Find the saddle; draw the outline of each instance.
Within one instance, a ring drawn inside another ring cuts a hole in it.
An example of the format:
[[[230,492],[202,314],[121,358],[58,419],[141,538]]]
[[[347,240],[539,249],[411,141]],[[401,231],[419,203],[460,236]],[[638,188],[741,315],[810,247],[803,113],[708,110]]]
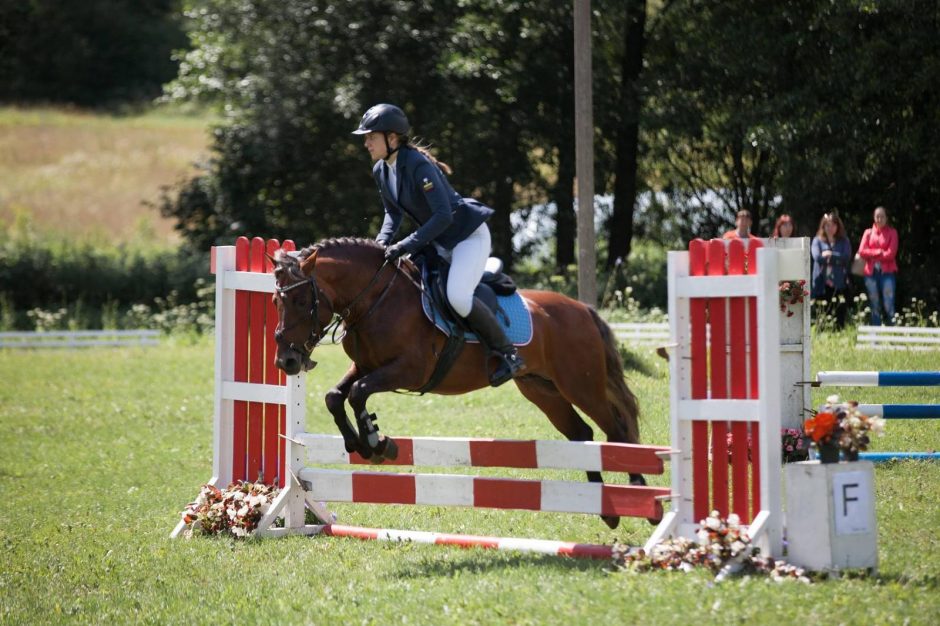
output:
[[[430,247],[412,259],[419,267],[423,290],[422,305],[426,316],[446,335],[447,339],[430,378],[418,391],[423,394],[437,386],[456,361],[466,343],[478,341],[462,317],[453,310],[446,295],[446,286],[451,264]],[[515,295],[521,304],[522,299],[517,293],[517,287],[512,278],[502,271],[502,261],[491,257],[487,263],[486,270],[474,291],[474,297],[479,299],[490,309],[505,328],[512,327],[512,317],[504,308],[500,300]],[[529,328],[532,322],[527,320]]]
[[[425,264],[422,270],[422,279],[426,293],[431,297],[431,307],[439,312],[436,321],[443,320],[450,329],[457,327],[469,331],[462,317],[453,310],[446,295],[446,286],[451,264],[438,256],[435,261]],[[500,304],[497,296],[510,296],[516,292],[517,287],[512,279],[502,271],[502,263],[499,259],[492,257],[487,261],[487,268],[474,291],[474,297],[480,299],[506,326],[510,324],[509,316]]]

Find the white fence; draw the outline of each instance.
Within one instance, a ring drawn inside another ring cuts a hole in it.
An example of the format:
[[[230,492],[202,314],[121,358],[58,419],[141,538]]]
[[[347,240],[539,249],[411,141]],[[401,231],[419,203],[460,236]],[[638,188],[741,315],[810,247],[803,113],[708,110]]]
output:
[[[650,346],[661,346],[669,343],[669,325],[665,322],[660,323],[654,322],[641,323],[625,322],[608,322],[618,341],[631,345]]]
[[[940,350],[940,328],[908,327],[895,326],[891,327],[881,326],[859,326],[857,332],[856,348],[884,349],[935,350]]]
[[[160,334],[159,330],[137,329],[135,330],[94,330],[72,331],[12,331],[0,332],[0,349],[7,348],[26,348],[35,349],[101,347],[150,346],[158,345],[158,338]]]

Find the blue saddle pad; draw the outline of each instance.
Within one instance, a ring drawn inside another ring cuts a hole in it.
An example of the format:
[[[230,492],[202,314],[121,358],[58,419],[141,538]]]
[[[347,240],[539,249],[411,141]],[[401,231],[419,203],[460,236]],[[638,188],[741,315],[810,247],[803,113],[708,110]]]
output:
[[[497,296],[497,301],[503,312],[497,312],[496,317],[511,342],[516,346],[525,346],[532,340],[533,330],[531,315],[520,293],[516,291],[510,296]],[[450,335],[450,323],[445,321],[438,310],[432,308],[430,301],[430,295],[425,291],[422,296],[422,307],[425,315],[438,328],[447,335]],[[475,333],[468,332],[465,336],[467,342],[480,343]]]

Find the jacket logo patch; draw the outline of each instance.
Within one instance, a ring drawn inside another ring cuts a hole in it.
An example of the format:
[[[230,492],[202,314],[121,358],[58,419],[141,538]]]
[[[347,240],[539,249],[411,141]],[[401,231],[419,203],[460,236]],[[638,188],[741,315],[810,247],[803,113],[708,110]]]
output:
[[[427,177],[423,178],[423,189],[426,193],[434,189],[434,185]]]

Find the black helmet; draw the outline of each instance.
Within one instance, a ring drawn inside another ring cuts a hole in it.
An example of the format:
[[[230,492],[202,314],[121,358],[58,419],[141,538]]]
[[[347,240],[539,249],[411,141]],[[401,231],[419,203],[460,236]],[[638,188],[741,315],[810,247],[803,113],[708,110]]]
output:
[[[403,111],[397,106],[383,103],[375,105],[368,109],[363,116],[358,128],[351,133],[360,135],[372,132],[394,132],[400,135],[406,135],[410,127],[408,120]]]

